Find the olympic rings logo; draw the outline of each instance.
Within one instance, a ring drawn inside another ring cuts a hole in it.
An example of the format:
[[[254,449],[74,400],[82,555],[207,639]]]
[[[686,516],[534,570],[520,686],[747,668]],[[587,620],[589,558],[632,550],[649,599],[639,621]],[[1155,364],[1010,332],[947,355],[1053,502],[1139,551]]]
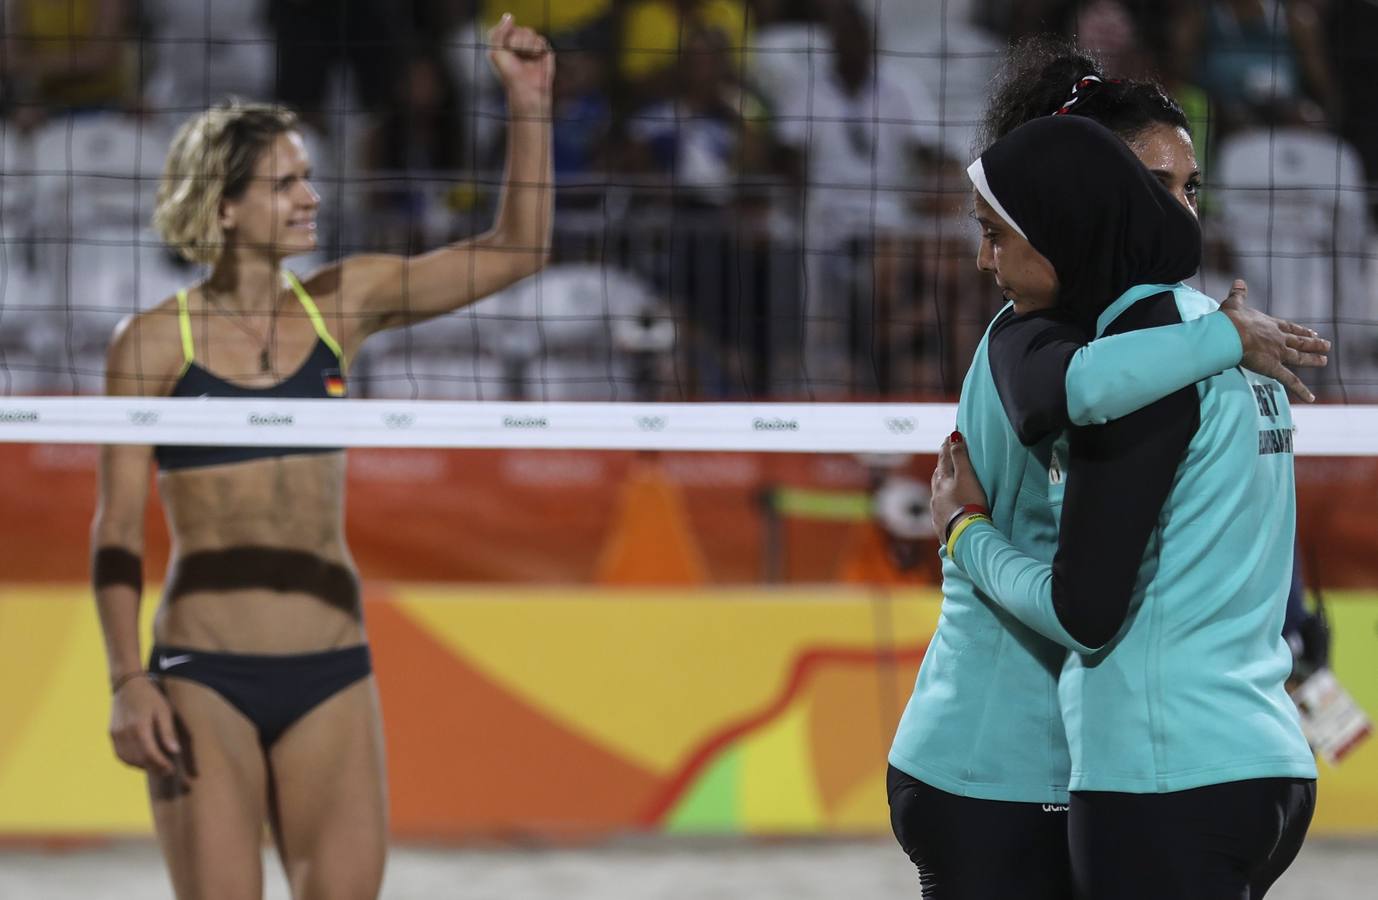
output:
[[[642,431],[652,431],[656,432],[663,431],[668,425],[668,419],[660,416],[638,416],[634,418],[636,426]]]
[[[159,421],[159,415],[156,411],[148,410],[131,410],[128,414],[129,422],[136,426],[149,426],[156,425]]]
[[[404,429],[409,428],[415,424],[416,417],[408,413],[385,413],[382,417],[383,424],[390,429]]]
[[[886,426],[891,433],[896,434],[911,434],[916,430],[917,426],[915,419],[908,417],[887,417],[884,420]]]

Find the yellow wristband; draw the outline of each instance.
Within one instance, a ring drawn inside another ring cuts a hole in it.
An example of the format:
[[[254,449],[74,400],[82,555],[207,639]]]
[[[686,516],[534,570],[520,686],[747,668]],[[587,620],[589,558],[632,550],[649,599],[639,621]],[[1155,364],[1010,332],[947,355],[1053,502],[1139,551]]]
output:
[[[991,516],[978,513],[967,516],[953,528],[952,533],[947,542],[947,552],[950,559],[955,552],[955,548],[957,541],[967,528],[977,521],[981,521],[992,522]]]

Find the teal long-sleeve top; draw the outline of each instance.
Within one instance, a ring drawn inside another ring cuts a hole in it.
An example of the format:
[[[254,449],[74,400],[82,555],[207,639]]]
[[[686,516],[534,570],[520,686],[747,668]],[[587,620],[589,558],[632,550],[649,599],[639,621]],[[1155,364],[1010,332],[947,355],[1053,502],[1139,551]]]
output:
[[[1068,742],[1071,791],[1168,792],[1251,778],[1278,777],[1315,778],[1315,764],[1284,686],[1292,658],[1280,634],[1292,564],[1295,514],[1291,415],[1285,392],[1275,381],[1232,367],[1109,424],[1073,430],[1068,438],[1052,438],[1060,463],[1060,530],[1055,551],[1004,528],[974,523],[952,549],[956,566],[1007,615],[1072,652],[1061,661],[1057,700]],[[1213,300],[1181,284],[1134,288],[1109,308],[1097,325],[1100,334],[1199,319],[1217,307]]]
[[[1067,650],[991,600],[954,560],[943,558],[942,612],[892,743],[888,761],[897,768],[947,793],[984,799],[1040,803],[1066,803],[1071,761],[1056,688]],[[1171,326],[1107,337],[1089,344],[1073,335],[1047,345],[1043,357],[1065,389],[1036,399],[1026,431],[1041,425],[1061,432],[1070,414],[1078,423],[1113,420],[1240,362],[1242,350],[1236,329],[1222,313]],[[1021,324],[1007,306],[984,336],[963,383],[956,420],[990,501],[997,532],[1043,563],[1050,562],[1056,549],[1061,483],[1059,460],[1066,461],[1066,438],[1050,435],[1025,448],[1006,414],[994,377],[989,352],[992,330]]]

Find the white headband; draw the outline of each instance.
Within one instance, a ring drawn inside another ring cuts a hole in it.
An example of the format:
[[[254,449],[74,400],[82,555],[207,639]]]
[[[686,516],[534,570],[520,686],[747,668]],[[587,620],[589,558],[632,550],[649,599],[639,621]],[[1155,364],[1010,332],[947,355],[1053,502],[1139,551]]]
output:
[[[997,213],[1000,217],[1024,239],[1029,239],[1023,230],[1002,205],[991,190],[984,170],[983,161],[979,157],[967,168],[967,173],[975,187],[982,197]]]

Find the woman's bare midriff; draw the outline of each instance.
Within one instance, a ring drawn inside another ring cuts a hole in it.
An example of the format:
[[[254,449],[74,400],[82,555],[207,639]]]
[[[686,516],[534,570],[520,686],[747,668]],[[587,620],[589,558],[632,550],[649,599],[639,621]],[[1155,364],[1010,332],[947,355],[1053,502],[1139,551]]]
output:
[[[275,654],[306,653],[360,643],[365,638],[358,608],[348,609],[343,584],[358,580],[343,537],[344,452],[287,456],[159,474],[158,487],[172,537],[172,553],[154,633],[160,644],[227,652]],[[275,569],[273,584],[244,584],[244,559]],[[333,576],[326,583],[335,590],[293,589],[297,580],[309,581],[321,570]],[[233,589],[215,589],[217,580],[234,585]],[[304,578],[293,567],[310,570]]]

